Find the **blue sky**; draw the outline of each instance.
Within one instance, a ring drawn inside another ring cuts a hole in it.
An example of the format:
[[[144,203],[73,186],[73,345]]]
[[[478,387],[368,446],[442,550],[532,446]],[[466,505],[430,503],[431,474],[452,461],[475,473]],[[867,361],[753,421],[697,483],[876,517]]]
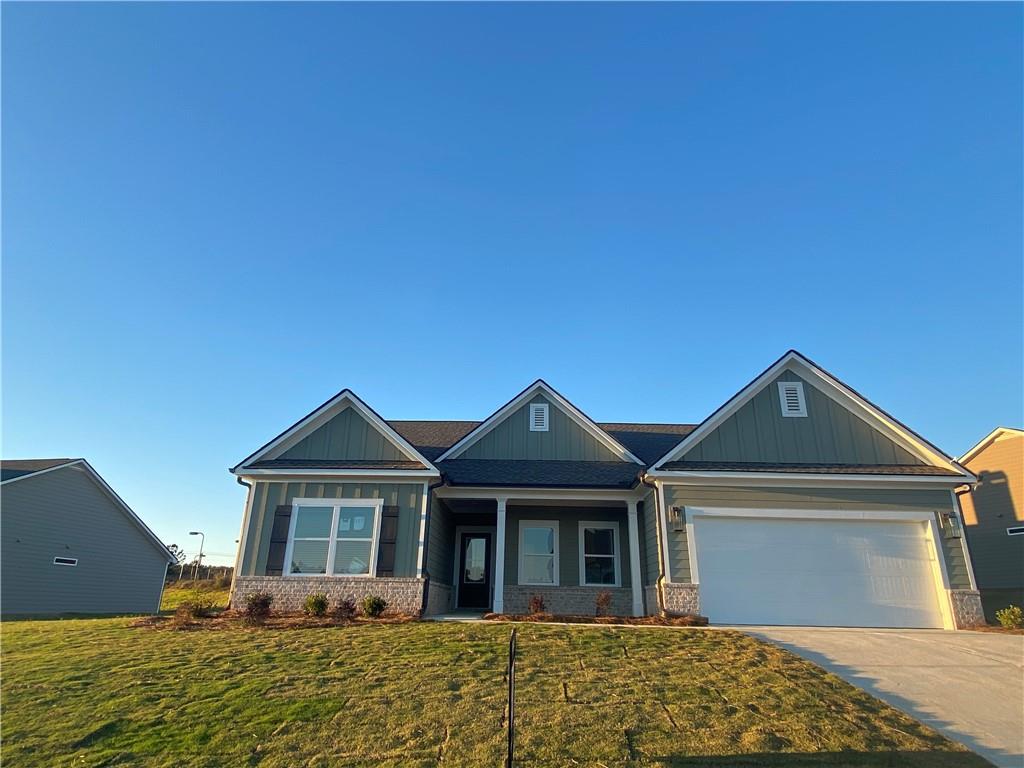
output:
[[[482,419],[536,377],[543,377],[597,420],[698,422],[791,346],[804,352],[950,453],[959,454],[995,426],[1022,424],[1022,6],[1018,4],[641,5],[5,4],[3,11],[3,456],[86,456],[165,541],[188,546],[187,530],[201,527],[217,562],[231,562],[244,500],[227,468],[337,391],[350,386],[387,418]]]

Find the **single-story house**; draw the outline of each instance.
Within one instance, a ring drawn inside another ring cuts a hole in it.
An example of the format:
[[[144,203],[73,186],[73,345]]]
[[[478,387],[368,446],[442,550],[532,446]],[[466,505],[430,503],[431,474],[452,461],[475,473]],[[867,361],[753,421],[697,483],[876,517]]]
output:
[[[1010,605],[1024,606],[1024,430],[999,426],[962,456],[958,462],[977,477],[977,483],[958,489],[965,525],[966,537],[986,617],[991,621],[995,621],[995,612]]]
[[[387,421],[346,388],[230,469],[248,490],[232,595],[236,608],[251,591],[270,592],[278,609],[294,609],[313,591],[335,598],[377,594],[399,609],[429,615],[461,610],[525,613],[534,595],[553,613],[594,613],[597,594],[609,592],[612,614],[701,613],[718,623],[954,628],[978,622],[981,611],[953,490],[975,478],[950,457],[799,353],[790,350],[700,424],[597,423],[544,381],[536,381],[482,421]]]
[[[52,459],[4,460],[0,463],[0,610],[5,615],[111,614],[156,613],[159,609],[167,567],[174,559],[166,547],[90,465],[85,459],[58,458]]]

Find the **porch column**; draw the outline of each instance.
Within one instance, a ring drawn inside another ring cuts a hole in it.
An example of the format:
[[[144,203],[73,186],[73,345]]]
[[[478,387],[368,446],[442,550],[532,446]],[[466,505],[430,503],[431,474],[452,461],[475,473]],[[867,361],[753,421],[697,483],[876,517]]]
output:
[[[493,609],[494,613],[503,613],[503,595],[505,564],[504,565],[505,555],[506,498],[496,498],[497,505],[495,547],[494,584]]]
[[[630,575],[632,594],[632,616],[643,616],[642,581],[640,563],[640,555],[638,525],[638,500],[628,500],[628,533],[630,553]]]

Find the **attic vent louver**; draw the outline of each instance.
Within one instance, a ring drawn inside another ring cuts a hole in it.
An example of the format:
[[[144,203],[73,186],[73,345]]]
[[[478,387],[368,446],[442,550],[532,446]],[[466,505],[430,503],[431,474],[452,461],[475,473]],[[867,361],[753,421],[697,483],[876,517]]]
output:
[[[781,413],[783,417],[807,417],[806,405],[803,386],[803,382],[795,382],[787,381],[778,383],[781,408]]]
[[[549,428],[548,415],[548,404],[544,403],[530,403],[530,431],[546,432]]]

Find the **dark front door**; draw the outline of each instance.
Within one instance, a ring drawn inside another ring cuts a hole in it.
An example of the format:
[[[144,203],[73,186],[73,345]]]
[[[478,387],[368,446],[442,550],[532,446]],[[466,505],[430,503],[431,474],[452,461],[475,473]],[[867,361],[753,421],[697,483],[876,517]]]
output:
[[[490,609],[490,598],[491,576],[491,533],[464,532],[460,538],[460,560],[458,594],[458,608]]]

